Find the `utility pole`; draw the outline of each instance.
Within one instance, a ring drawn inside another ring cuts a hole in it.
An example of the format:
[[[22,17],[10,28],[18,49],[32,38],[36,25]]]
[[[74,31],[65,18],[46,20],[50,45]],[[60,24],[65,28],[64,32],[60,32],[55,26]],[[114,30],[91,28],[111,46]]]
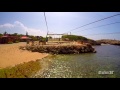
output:
[[[47,32],[46,39],[47,39],[48,31],[48,27],[46,17],[45,13],[44,11],[45,23],[46,21]],[[47,41],[49,40],[45,40]]]

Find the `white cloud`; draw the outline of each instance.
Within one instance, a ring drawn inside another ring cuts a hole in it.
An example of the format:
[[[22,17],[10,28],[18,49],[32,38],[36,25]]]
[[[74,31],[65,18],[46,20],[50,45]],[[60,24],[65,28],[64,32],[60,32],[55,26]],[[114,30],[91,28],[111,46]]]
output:
[[[0,33],[4,33],[5,31],[9,33],[13,33],[26,34],[26,30],[30,36],[31,35],[45,36],[46,34],[47,33],[42,30],[38,29],[30,28],[26,26],[22,23],[18,21],[15,21],[14,24],[7,23],[2,25],[0,25]]]
[[[0,25],[0,28],[13,28],[14,26],[14,25],[7,23],[6,24]]]
[[[15,21],[14,24],[14,26],[18,26],[24,28],[25,28],[24,24],[18,21]]]

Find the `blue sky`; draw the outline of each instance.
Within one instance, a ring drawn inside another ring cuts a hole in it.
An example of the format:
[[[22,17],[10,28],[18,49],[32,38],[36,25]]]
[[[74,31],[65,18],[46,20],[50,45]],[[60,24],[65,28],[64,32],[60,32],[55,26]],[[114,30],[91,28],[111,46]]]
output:
[[[29,35],[33,35],[46,36],[47,30],[45,21],[44,14],[43,12],[0,12],[0,33],[4,33],[6,31],[9,33],[14,33],[25,34],[27,30],[28,32]],[[48,25],[48,29],[50,33],[58,33],[60,34],[65,33],[73,29],[81,26],[95,21],[103,18],[117,14],[120,14],[120,12],[45,12]],[[120,22],[120,15],[118,16],[101,21],[75,30],[71,31],[71,34],[80,35],[85,36],[83,35],[88,35],[85,37],[96,40],[101,39],[115,39],[120,40],[120,34],[115,34],[97,35],[90,35],[92,34],[105,33],[109,33],[120,32],[120,23],[110,25],[102,27],[91,29],[89,29],[88,28],[96,27],[99,26],[107,24],[116,22]],[[88,29],[87,31],[84,29]]]

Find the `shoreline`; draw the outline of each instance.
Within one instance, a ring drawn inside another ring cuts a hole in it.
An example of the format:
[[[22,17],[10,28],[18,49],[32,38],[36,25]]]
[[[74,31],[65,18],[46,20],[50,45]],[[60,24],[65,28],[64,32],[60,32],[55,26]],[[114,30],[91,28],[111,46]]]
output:
[[[6,68],[9,67],[13,67],[19,64],[20,64],[31,61],[35,61],[39,59],[41,59],[49,55],[48,53],[44,53],[32,52],[25,50],[21,50],[20,51],[19,46],[24,46],[27,44],[23,42],[19,43],[11,44],[3,44],[5,45],[1,44],[0,45],[0,69]]]

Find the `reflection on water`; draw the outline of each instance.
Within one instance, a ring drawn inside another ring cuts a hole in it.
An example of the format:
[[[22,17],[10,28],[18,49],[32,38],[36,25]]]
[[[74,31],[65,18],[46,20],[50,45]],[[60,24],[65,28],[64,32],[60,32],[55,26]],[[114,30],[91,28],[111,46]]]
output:
[[[106,45],[102,46],[94,46],[96,49],[97,53],[89,53],[77,55],[56,55],[51,58],[45,58],[39,62],[42,63],[43,67],[44,67],[42,71],[36,73],[33,77],[38,78],[107,78],[105,77],[110,78],[115,77],[119,78],[120,76],[120,46]],[[101,72],[108,71],[114,71],[114,73],[112,74],[98,74],[99,71],[103,71]]]

